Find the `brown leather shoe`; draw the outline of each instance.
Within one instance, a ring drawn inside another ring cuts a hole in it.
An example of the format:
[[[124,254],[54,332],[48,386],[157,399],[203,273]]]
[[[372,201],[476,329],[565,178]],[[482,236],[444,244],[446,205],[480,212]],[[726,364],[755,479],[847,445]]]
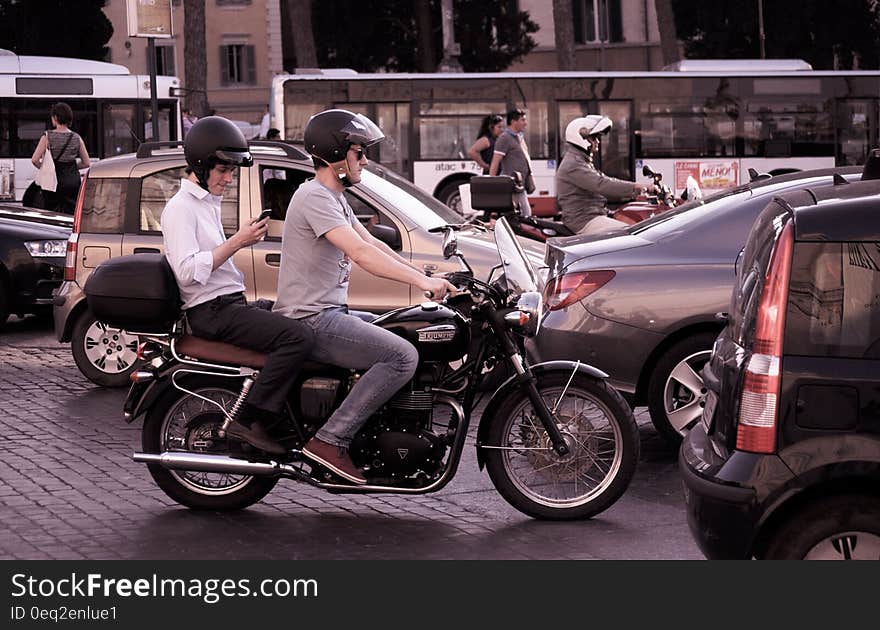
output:
[[[259,421],[252,422],[251,426],[246,426],[234,420],[228,427],[226,431],[227,436],[234,439],[245,442],[267,453],[280,455],[288,452],[282,445],[270,437]]]
[[[312,438],[304,447],[302,453],[312,460],[323,465],[341,477],[355,484],[365,484],[367,480],[361,473],[349,457],[347,449],[323,441],[317,438]]]

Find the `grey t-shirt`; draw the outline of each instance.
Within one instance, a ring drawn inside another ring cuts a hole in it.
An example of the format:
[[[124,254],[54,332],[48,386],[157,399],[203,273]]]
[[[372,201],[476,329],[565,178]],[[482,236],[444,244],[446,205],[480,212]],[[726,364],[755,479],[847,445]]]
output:
[[[328,240],[324,234],[337,227],[351,225],[357,220],[343,193],[333,192],[314,179],[306,182],[297,189],[290,202],[284,224],[277,299],[272,310],[297,319],[312,315],[325,309],[346,305],[352,264],[351,259]]]
[[[506,130],[497,138],[493,152],[503,155],[499,168],[499,175],[511,175],[516,171],[521,172],[527,193],[532,193],[535,188],[532,173],[530,158],[523,136]]]

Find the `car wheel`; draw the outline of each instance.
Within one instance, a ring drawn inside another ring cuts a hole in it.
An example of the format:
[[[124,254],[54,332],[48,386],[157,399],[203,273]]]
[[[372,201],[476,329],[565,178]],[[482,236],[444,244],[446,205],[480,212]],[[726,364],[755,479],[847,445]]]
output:
[[[454,181],[447,184],[438,192],[437,197],[440,201],[450,207],[456,213],[463,216],[464,210],[462,206],[462,201],[459,186],[465,182],[458,181]]]
[[[73,329],[71,339],[72,352],[75,363],[84,376],[93,382],[104,387],[123,387],[130,383],[129,376],[140,364],[136,357],[138,342],[138,337],[117,329],[109,327],[97,321],[90,311],[86,311],[78,319]]]
[[[8,319],[10,314],[9,309],[9,304],[10,302],[5,282],[0,277],[0,329],[2,329]]]
[[[880,499],[871,495],[848,494],[818,500],[795,514],[776,530],[766,545],[762,559],[851,560],[866,559],[877,560],[880,556]]]
[[[648,394],[648,406],[652,422],[660,435],[672,444],[678,444],[696,422],[700,419],[705,401],[706,390],[699,372],[708,361],[716,335],[712,333],[700,333],[679,341],[669,348],[658,362],[649,381]]]

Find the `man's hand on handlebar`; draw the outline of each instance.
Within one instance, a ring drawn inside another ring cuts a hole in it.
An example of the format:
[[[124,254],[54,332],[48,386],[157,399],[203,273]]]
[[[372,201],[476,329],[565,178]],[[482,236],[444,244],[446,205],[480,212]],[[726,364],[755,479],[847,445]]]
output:
[[[432,299],[441,300],[448,294],[453,296],[458,293],[458,289],[444,278],[438,277],[425,277],[423,282],[420,288],[424,291],[426,296]]]

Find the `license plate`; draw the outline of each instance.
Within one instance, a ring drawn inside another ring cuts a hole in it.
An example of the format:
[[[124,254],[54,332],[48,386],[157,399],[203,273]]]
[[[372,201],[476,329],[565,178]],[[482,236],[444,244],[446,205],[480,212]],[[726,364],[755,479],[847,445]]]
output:
[[[701,418],[703,424],[707,431],[710,429],[717,404],[717,396],[714,392],[710,390],[707,395]]]

